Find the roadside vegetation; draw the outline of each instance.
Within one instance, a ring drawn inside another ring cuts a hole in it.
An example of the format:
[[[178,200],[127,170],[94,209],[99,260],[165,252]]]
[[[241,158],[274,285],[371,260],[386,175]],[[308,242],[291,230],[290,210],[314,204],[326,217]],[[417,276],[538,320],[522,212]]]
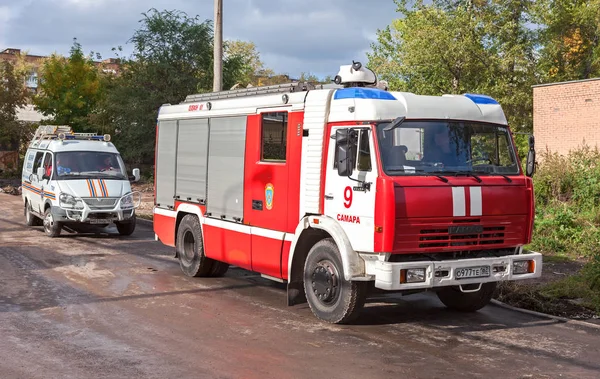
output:
[[[593,149],[585,146],[565,156],[548,153],[541,154],[538,169],[534,178],[534,184],[536,200],[536,218],[532,243],[527,248],[544,254],[544,278],[530,282],[508,284],[500,287],[497,298],[510,304],[521,307],[562,316],[581,318],[596,317],[600,315],[600,153],[597,148]]]

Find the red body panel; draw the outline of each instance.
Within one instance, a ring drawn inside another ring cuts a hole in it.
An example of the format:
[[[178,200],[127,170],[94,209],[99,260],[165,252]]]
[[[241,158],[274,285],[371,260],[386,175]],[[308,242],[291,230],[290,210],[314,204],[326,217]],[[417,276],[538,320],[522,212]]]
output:
[[[287,280],[289,275],[288,268],[288,264],[291,246],[291,242],[289,241],[284,241],[283,245],[283,249],[281,257],[281,277],[282,279]]]
[[[176,218],[158,214],[154,214],[153,219],[153,225],[154,231],[162,243],[168,246],[175,247],[175,230]]]
[[[248,270],[252,270],[251,259],[251,235],[244,233],[232,231],[219,227],[203,224],[203,231],[205,255],[210,258],[229,263]]]
[[[275,277],[281,278],[281,258],[282,254],[283,240],[279,240],[271,238],[254,235],[251,236],[252,245],[252,270],[258,272]]]

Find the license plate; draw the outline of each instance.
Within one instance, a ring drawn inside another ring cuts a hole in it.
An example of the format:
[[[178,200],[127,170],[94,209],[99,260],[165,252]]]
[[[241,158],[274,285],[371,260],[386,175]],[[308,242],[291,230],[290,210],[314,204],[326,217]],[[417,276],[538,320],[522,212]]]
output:
[[[88,221],[91,224],[104,224],[109,222],[109,221],[105,219],[89,218]]]
[[[473,267],[461,268],[455,269],[455,278],[458,279],[472,278],[485,277],[490,277],[490,266],[479,266],[477,267]]]
[[[463,234],[479,234],[483,232],[483,226],[479,225],[470,225],[466,226],[451,226],[448,228],[448,232],[450,235]]]

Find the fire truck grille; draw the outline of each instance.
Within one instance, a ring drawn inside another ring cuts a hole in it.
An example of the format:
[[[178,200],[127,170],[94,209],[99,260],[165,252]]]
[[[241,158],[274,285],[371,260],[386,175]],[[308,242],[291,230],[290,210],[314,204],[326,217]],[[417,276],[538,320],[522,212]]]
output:
[[[110,209],[114,208],[118,199],[114,198],[85,198],[84,201],[90,208],[91,209]]]
[[[484,226],[480,232],[471,232],[451,234],[449,228],[425,229],[420,230],[419,241],[419,248],[446,247],[473,246],[479,246],[503,244],[505,235],[505,226]]]

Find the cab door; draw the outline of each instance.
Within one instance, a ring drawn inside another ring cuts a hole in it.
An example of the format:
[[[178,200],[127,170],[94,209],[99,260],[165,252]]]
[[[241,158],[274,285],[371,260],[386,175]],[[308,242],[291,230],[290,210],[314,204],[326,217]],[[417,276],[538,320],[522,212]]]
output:
[[[31,173],[29,177],[30,181],[26,188],[29,193],[28,197],[32,208],[35,212],[42,213],[43,196],[42,187],[43,180],[42,177],[38,177],[37,172],[38,168],[42,167],[45,151],[37,151],[35,154],[34,161]]]
[[[377,176],[377,161],[373,154],[375,150],[371,127],[341,126],[335,126],[331,128],[329,147],[327,153],[327,163],[325,177],[326,182],[324,188],[324,213],[338,222],[345,232],[354,250],[368,252],[374,250],[374,232],[375,199]],[[338,171],[338,159],[336,139],[336,130],[350,129],[355,132],[354,142],[350,149],[350,153],[354,160],[353,171],[350,176],[339,176]]]

